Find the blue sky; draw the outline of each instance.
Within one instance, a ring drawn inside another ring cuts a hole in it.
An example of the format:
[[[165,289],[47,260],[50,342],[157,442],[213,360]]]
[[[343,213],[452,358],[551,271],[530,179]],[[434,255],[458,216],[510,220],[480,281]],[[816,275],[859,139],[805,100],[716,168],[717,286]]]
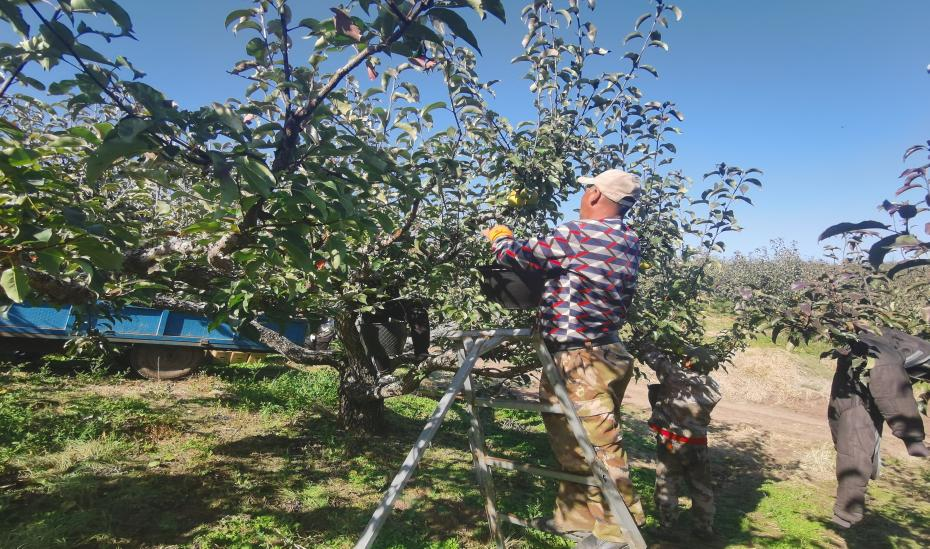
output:
[[[744,231],[728,238],[729,250],[750,251],[776,237],[797,242],[804,255],[820,256],[816,236],[831,223],[880,217],[875,207],[896,189],[902,153],[908,146],[930,138],[929,78],[930,40],[926,32],[930,3],[925,0],[902,0],[892,3],[869,0],[679,0],[685,18],[662,33],[670,46],[668,54],[654,48],[649,61],[659,69],[660,79],[640,82],[651,99],[675,101],[687,117],[675,142],[679,152],[675,166],[696,179],[720,161],[765,170],[765,188],[754,197],[756,205],[739,213]],[[245,82],[224,72],[244,56],[245,36],[234,36],[222,27],[227,12],[248,5],[245,0],[122,0],[134,21],[139,42],[119,41],[116,49],[149,75],[145,79],[188,108],[241,95]],[[509,21],[507,26],[492,18],[472,26],[485,54],[481,61],[482,77],[502,79],[495,108],[514,121],[530,116],[527,83],[519,78],[524,71],[508,63],[519,51],[523,28],[518,15],[525,0],[505,0]],[[635,17],[649,7],[645,0],[600,0],[596,20],[602,45],[622,55],[621,38],[630,30]],[[295,17],[322,16],[333,2],[320,0],[292,0]],[[421,75],[424,95],[438,91],[438,75]]]

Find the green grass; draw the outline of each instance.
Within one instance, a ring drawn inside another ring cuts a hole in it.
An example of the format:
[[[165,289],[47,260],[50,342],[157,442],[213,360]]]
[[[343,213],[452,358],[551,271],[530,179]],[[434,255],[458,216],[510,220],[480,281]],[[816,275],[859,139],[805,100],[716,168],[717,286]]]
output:
[[[410,395],[388,401],[385,432],[374,435],[342,432],[336,424],[337,374],[327,367],[298,370],[274,364],[210,365],[205,372],[179,383],[156,383],[128,379],[118,372],[82,374],[70,369],[0,370],[0,547],[296,547],[343,548],[351,546],[435,405],[435,400]],[[818,547],[826,540],[844,541],[827,526],[832,485],[781,479],[757,445],[746,443],[713,450],[718,484],[720,546]],[[472,477],[465,410],[455,405],[379,539],[378,548],[490,548],[481,495]],[[889,538],[896,547],[916,547],[930,537],[930,472],[914,480],[914,470],[892,464],[871,490],[873,510],[860,532],[872,545],[847,541],[849,547],[880,547]],[[518,460],[554,466],[541,418],[529,412],[498,411],[484,423],[491,452]],[[557,484],[519,473],[496,474],[500,510],[529,518],[549,515]],[[638,411],[625,420],[625,444],[635,464],[648,464],[654,453],[654,441]],[[548,534],[507,527],[509,547],[534,548],[571,547],[569,543]],[[651,466],[635,466],[631,476],[649,516],[653,516],[652,489],[655,477]],[[644,533],[654,541],[656,526],[651,518]],[[681,531],[688,531],[688,515],[683,512]]]
[[[305,411],[308,405],[328,410],[336,407],[338,400],[338,374],[330,368],[317,368],[310,370],[295,370],[282,365],[257,363],[237,363],[235,364],[213,364],[207,367],[206,372],[228,383],[232,399],[236,406],[266,414],[282,414],[293,416]]]
[[[89,441],[102,438],[124,441],[140,440],[178,428],[180,424],[174,410],[155,410],[145,401],[138,398],[109,398],[91,394],[77,394],[59,389],[62,385],[46,371],[30,375],[30,383],[10,385],[14,374],[0,375],[0,472],[14,457],[59,451],[68,443]],[[77,381],[73,386],[81,387]]]

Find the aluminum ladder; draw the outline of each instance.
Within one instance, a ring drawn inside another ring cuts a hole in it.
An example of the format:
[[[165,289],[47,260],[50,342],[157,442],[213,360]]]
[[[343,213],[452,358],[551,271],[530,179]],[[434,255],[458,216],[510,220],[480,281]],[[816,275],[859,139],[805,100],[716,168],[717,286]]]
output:
[[[459,368],[397,474],[392,481],[354,548],[369,549],[374,543],[396,502],[456,398],[461,394],[470,419],[468,435],[477,480],[485,500],[485,507],[492,538],[499,549],[506,549],[501,526],[505,522],[525,527],[544,529],[540,523],[497,511],[492,469],[497,468],[519,471],[534,475],[598,487],[607,501],[612,517],[623,533],[631,549],[646,549],[646,543],[621,495],[602,462],[598,459],[575,408],[570,399],[560,372],[542,339],[528,329],[493,329],[488,330],[453,332],[446,337],[462,341],[458,352]],[[564,414],[592,472],[591,476],[578,475],[492,456],[488,453],[479,414],[480,408],[515,409]],[[544,373],[548,378],[559,403],[555,404],[493,398],[485,399],[475,397],[472,372],[479,358],[508,340],[525,340],[533,338]]]

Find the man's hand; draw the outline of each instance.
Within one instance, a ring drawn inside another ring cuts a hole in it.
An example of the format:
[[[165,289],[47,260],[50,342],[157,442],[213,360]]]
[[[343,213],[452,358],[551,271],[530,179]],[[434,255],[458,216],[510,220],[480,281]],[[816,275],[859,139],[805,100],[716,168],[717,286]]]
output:
[[[490,241],[493,244],[498,238],[505,237],[513,238],[513,232],[509,228],[504,225],[497,225],[489,229],[482,230],[482,235]]]

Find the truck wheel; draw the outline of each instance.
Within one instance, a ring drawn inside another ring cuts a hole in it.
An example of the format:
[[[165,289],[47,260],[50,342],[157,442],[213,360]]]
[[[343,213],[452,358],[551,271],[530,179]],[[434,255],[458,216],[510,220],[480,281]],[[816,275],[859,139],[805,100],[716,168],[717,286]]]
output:
[[[133,345],[130,355],[130,365],[140,375],[151,380],[166,380],[177,379],[188,375],[197,369],[204,360],[206,354],[201,350],[182,347],[149,345]]]

